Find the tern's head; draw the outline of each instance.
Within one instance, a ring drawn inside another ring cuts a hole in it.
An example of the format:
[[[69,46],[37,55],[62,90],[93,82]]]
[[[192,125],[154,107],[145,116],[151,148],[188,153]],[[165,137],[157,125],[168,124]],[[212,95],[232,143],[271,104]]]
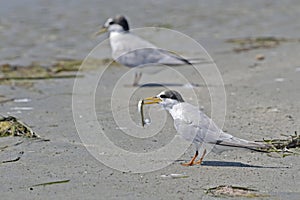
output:
[[[182,97],[177,91],[171,90],[167,90],[160,93],[154,97],[145,98],[144,100],[144,104],[153,104],[157,103],[162,105],[166,110],[170,109],[175,105],[179,103],[185,102],[184,101]]]
[[[96,34],[100,34],[107,31],[110,32],[116,31],[117,32],[125,32],[129,31],[129,26],[126,18],[124,17],[126,16],[118,15],[116,17],[112,18],[108,18],[107,20],[100,31]]]

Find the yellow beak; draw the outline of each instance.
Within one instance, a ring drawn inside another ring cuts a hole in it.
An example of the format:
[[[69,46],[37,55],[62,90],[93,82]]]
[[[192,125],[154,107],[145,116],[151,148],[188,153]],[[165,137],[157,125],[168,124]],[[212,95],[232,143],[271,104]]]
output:
[[[150,97],[146,98],[142,101],[144,101],[144,104],[154,104],[162,102],[162,100],[160,98],[156,97]]]
[[[102,27],[99,31],[95,33],[95,36],[98,36],[106,32],[107,32],[107,28],[106,27]]]

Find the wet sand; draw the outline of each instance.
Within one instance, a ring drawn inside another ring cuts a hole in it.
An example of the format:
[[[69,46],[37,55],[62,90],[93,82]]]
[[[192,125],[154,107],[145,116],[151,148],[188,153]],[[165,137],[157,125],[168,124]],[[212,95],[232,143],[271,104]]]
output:
[[[183,167],[179,163],[189,160],[193,154],[194,148],[190,148],[174,163],[162,169],[147,173],[135,173],[119,171],[106,166],[93,157],[84,146],[75,127],[72,110],[72,95],[91,95],[84,92],[73,94],[74,79],[37,80],[32,87],[26,88],[9,85],[1,85],[0,94],[8,98],[31,98],[30,102],[24,103],[8,102],[0,104],[1,114],[11,114],[30,125],[41,137],[50,139],[49,142],[18,138],[1,138],[0,147],[9,146],[0,152],[1,161],[21,157],[20,161],[0,164],[1,199],[78,199],[218,199],[204,193],[206,188],[222,185],[234,185],[248,187],[269,195],[266,199],[300,199],[299,186],[300,180],[298,156],[291,156],[274,158],[262,153],[246,151],[232,151],[219,154],[209,154],[201,166]],[[168,6],[161,7],[155,19],[148,19],[152,12],[144,15],[140,13],[130,18],[135,27],[164,22],[172,24],[172,28],[190,35],[202,44],[216,63],[224,81],[226,94],[226,115],[223,129],[236,136],[250,140],[260,140],[264,138],[279,138],[283,134],[293,134],[300,131],[300,100],[299,42],[285,42],[273,48],[252,50],[240,53],[232,52],[234,45],[225,42],[225,38],[244,37],[258,35],[269,35],[288,38],[296,38],[295,33],[300,31],[300,27],[292,23],[298,14],[296,8],[300,6],[295,0],[284,4],[265,1],[260,4],[263,11],[256,11],[254,4],[231,4],[231,9],[222,9],[220,5],[203,5],[203,13],[196,9],[190,12],[195,14],[197,18],[191,18],[186,11],[193,8],[189,5],[178,5],[172,9]],[[160,135],[145,141],[139,142],[121,133],[110,112],[111,91],[114,87],[115,83],[128,69],[121,66],[110,66],[106,71],[104,79],[99,84],[95,93],[95,104],[97,118],[104,127],[111,140],[120,147],[137,152],[142,152],[162,147],[175,134],[170,117],[166,117],[166,127]],[[38,44],[32,48],[42,48],[44,57],[34,53],[27,56],[13,59],[3,56],[3,62],[24,63],[44,59],[50,61],[60,57],[59,53],[46,52],[43,46]],[[163,88],[157,87],[137,88],[130,108],[134,120],[138,121],[134,103],[140,98],[155,94]],[[82,43],[89,44],[75,47],[79,54],[63,54],[63,57],[83,58],[93,46],[93,40],[85,41],[86,35],[79,31]],[[206,86],[201,86],[195,89],[205,112],[211,114],[210,97]],[[81,72],[87,81],[97,78],[97,70],[89,70]],[[177,24],[163,13],[169,9],[179,18]],[[92,9],[92,18],[107,17],[112,11],[101,14]],[[174,179],[161,177],[170,174],[184,174],[187,178]],[[91,31],[97,23],[93,21],[84,25],[86,33]],[[15,53],[15,45],[6,41],[5,47],[13,50],[8,54]],[[14,107],[32,107],[32,110],[18,112]],[[64,181],[56,184],[35,186],[39,184],[54,181]],[[263,54],[266,58],[260,62],[254,58],[259,54]],[[208,14],[206,7],[212,9],[216,15]],[[140,82],[144,83],[150,75],[145,75]],[[132,82],[133,75],[128,75],[128,83]],[[175,89],[190,90],[189,88],[169,87]],[[158,73],[157,78],[164,78],[163,73]],[[195,19],[204,18],[204,24]],[[186,74],[192,76],[192,71],[185,71]],[[70,38],[77,38],[73,31]],[[202,79],[197,84],[205,85]],[[185,13],[183,17],[179,17],[181,12]],[[106,66],[99,66],[100,71]],[[105,52],[109,52],[108,44]],[[13,145],[22,140],[21,144]],[[83,8],[90,8],[86,4]],[[67,48],[62,44],[62,49]],[[112,9],[112,5],[106,5]],[[155,5],[146,4],[150,7]],[[139,19],[142,15],[144,20]]]

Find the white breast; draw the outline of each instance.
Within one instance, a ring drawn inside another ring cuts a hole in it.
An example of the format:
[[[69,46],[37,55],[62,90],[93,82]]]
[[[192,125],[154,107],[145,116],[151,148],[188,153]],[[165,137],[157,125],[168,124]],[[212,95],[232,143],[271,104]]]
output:
[[[110,43],[112,50],[112,57],[115,59],[119,57],[122,53],[126,52],[126,46],[126,42],[123,41],[126,41],[126,36],[125,38],[124,33],[116,32],[111,32],[110,35]]]

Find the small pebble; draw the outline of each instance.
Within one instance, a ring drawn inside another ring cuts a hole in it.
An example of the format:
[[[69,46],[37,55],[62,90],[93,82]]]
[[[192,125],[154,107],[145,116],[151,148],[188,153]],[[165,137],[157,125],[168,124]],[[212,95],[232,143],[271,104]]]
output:
[[[266,57],[262,54],[258,54],[255,56],[256,60],[264,60],[265,58]]]
[[[276,78],[275,81],[278,82],[282,82],[286,79],[282,78]]]
[[[14,102],[19,103],[24,103],[29,102],[32,100],[28,98],[23,98],[21,99],[14,99]]]
[[[171,178],[175,179],[182,178],[186,178],[190,177],[184,174],[170,174],[168,175],[161,175],[162,178]]]

